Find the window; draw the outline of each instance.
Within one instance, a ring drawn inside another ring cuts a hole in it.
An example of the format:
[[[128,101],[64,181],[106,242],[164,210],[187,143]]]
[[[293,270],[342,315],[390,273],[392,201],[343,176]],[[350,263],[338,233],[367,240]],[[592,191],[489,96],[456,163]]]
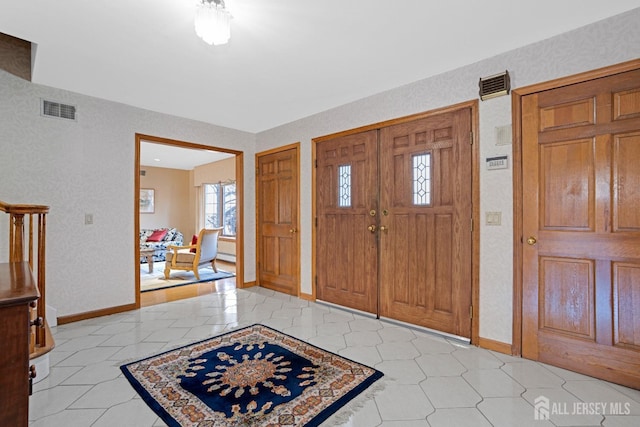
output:
[[[414,155],[413,158],[413,205],[431,205],[431,153],[424,153],[426,154]]]
[[[351,207],[351,165],[340,165],[338,169],[338,207]]]
[[[230,182],[228,183],[204,184],[204,208],[205,228],[214,228],[223,227],[221,234],[225,236],[235,237],[237,220],[236,209],[236,182]]]

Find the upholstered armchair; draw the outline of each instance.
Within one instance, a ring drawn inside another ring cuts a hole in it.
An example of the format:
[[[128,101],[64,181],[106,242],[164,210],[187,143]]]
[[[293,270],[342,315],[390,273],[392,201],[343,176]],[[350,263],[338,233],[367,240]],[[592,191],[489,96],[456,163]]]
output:
[[[203,229],[199,232],[196,244],[185,246],[171,246],[167,247],[165,267],[164,274],[166,279],[169,279],[171,270],[183,270],[192,271],[198,281],[200,279],[198,269],[202,265],[210,263],[214,271],[218,272],[215,263],[218,252],[218,236],[223,228],[215,228],[213,229]]]

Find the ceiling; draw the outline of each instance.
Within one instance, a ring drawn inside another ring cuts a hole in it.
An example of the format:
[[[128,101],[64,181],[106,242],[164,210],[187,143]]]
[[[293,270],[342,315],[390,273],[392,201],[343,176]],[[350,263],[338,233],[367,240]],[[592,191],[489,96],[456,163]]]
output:
[[[195,167],[233,157],[234,155],[229,153],[205,150],[186,148],[149,142],[141,141],[140,148],[140,165],[164,168],[191,170]]]
[[[33,75],[33,82],[156,111],[256,133],[371,95],[475,62],[576,28],[640,6],[640,0],[546,0],[524,1],[502,0],[460,0],[438,1],[412,0],[233,0],[232,41],[224,46],[209,46],[195,35],[193,21],[196,0],[0,0],[0,32],[37,43]]]

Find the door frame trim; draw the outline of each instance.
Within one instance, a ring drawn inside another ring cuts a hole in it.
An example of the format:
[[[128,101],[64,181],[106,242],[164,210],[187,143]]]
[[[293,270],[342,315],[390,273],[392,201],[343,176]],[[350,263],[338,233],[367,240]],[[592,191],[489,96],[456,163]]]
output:
[[[312,139],[312,189],[312,247],[311,260],[312,294],[306,294],[300,293],[300,297],[312,301],[316,299],[317,257],[316,248],[317,237],[316,233],[317,207],[316,203],[317,179],[316,167],[317,163],[317,144],[338,137],[355,134],[416,120],[463,109],[469,108],[471,112],[471,127],[473,134],[473,141],[471,149],[472,187],[472,199],[471,220],[473,225],[472,229],[471,292],[471,302],[473,309],[471,321],[471,343],[477,345],[479,341],[479,263],[480,223],[479,170],[480,164],[479,159],[479,101],[476,99],[411,115],[375,123],[318,137]]]
[[[297,205],[295,205],[297,221],[296,228],[300,230],[301,201],[300,199],[301,191],[300,186],[301,173],[300,142],[294,143],[255,153],[255,175],[255,215],[256,255],[255,259],[256,279],[256,285],[260,286],[259,279],[259,273],[260,253],[259,246],[260,242],[259,225],[259,191],[260,191],[258,170],[259,158],[268,155],[278,153],[292,149],[296,150],[298,174],[297,191]],[[298,261],[296,270],[297,288],[297,295],[305,300],[304,295],[301,291],[301,240],[300,235],[300,231],[296,233],[297,245],[297,251],[296,256]]]
[[[522,353],[523,289],[523,218],[522,139],[522,97],[536,93],[584,82],[625,72],[640,69],[640,59],[629,61],[568,76],[515,89],[511,91],[513,134],[512,154],[513,164],[513,253],[514,257],[513,272],[513,321],[511,354],[519,357]]]
[[[244,163],[243,159],[244,153],[241,151],[218,147],[160,137],[138,133],[135,133],[134,187],[134,247],[135,259],[139,260],[139,254],[140,246],[139,242],[140,220],[139,204],[140,190],[140,146],[142,141],[173,146],[182,148],[224,152],[235,155],[236,193],[237,219],[236,248],[236,265],[240,267],[236,269],[236,287],[241,288],[245,287],[244,278]],[[140,281],[140,263],[137,261],[135,269],[135,308],[140,308],[141,304]]]

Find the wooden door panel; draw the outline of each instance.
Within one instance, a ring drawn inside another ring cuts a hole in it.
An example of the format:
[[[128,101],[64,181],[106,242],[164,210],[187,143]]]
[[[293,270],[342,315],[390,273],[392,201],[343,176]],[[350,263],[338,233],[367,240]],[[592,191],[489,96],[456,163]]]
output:
[[[625,347],[636,351],[640,351],[640,263],[617,262],[613,264],[613,291],[615,304],[613,312],[614,324],[614,345],[618,347]]]
[[[621,348],[615,348],[616,351],[611,351],[611,347],[596,344],[586,345],[580,340],[569,340],[558,334],[546,334],[540,337],[538,345],[538,351],[541,356],[539,360],[545,363],[573,371],[579,372],[608,381],[634,387],[633,382],[621,380],[621,378],[638,378],[637,351]]]
[[[297,149],[293,148],[286,150],[258,157],[258,219],[259,259],[258,282],[261,286],[278,291],[294,295],[298,295],[299,283],[299,256],[297,232],[298,226],[298,160]]]
[[[380,234],[380,315],[469,338],[471,330],[469,311],[471,303],[471,172],[467,165],[472,164],[469,140],[471,123],[469,110],[460,110],[454,113],[446,113],[408,123],[392,126],[381,130],[381,185],[380,208],[389,212],[381,217],[380,224],[388,229]]]
[[[368,226],[377,224],[376,216],[378,207],[377,194],[377,130],[345,136],[319,143],[316,150],[318,164],[317,169],[317,214],[318,218],[317,235],[317,282],[316,287],[318,299],[371,313],[377,313],[378,287],[377,235],[368,230]],[[369,215],[371,210],[375,212],[374,216]]]
[[[595,105],[594,98],[590,97],[588,98],[566,103],[557,104],[544,108],[540,108],[540,131],[542,132],[579,126],[583,126],[595,123]]]
[[[640,315],[640,260],[640,162],[640,70],[637,70],[529,95],[522,98],[523,172],[523,342],[522,355],[527,357],[633,387],[640,387]]]
[[[614,107],[613,120],[622,120],[636,118],[640,117],[640,88],[634,88],[634,89],[613,93],[613,105]]]
[[[542,229],[594,231],[595,183],[593,141],[588,138],[574,141],[567,141],[551,144],[546,144],[541,147],[540,161],[542,170],[540,190],[540,217],[543,221]]]
[[[453,252],[454,243],[450,237],[456,235],[453,229],[453,216],[450,214],[438,214],[434,216],[434,229],[426,236],[433,236],[434,246],[433,250],[434,280],[433,279],[434,287],[434,310],[454,315],[456,309],[463,309],[468,312],[468,307],[459,307],[460,303],[456,301],[454,305],[454,280],[451,279],[455,273],[453,268],[454,250]]]
[[[613,187],[613,232],[640,232],[640,211],[637,204],[638,194],[640,187],[640,132],[630,134],[616,135],[614,139],[614,150],[613,157],[614,163],[613,174],[614,178],[612,183]]]
[[[540,329],[550,333],[559,333],[591,341],[595,341],[595,309],[594,305],[595,279],[594,275],[595,267],[593,260],[550,257],[540,257],[540,271],[541,281],[539,291],[541,304],[540,315]],[[562,286],[555,286],[556,283],[562,283]]]

